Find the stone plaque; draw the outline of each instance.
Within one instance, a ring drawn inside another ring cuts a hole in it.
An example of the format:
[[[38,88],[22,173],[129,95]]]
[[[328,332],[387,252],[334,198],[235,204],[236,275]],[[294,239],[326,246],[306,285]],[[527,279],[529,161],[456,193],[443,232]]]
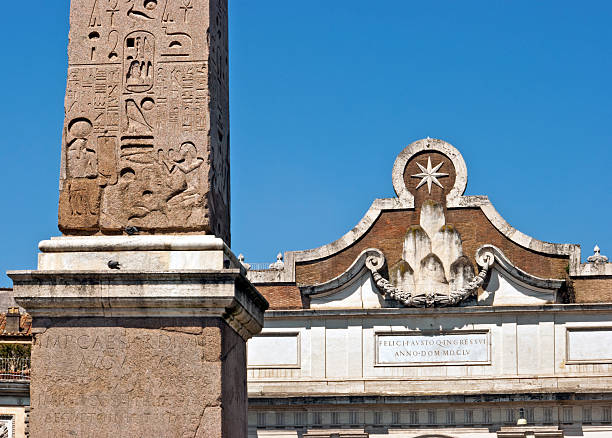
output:
[[[300,368],[300,340],[299,333],[265,333],[250,339],[247,344],[248,352],[248,366],[254,368]]]
[[[229,149],[227,0],[71,0],[69,62],[66,96],[60,189],[59,226],[64,234],[119,233],[131,225],[145,232],[204,232],[217,235],[230,244],[229,202]]]
[[[612,327],[596,327],[592,328],[567,328],[567,363],[612,363]]]
[[[383,366],[438,365],[490,364],[490,337],[488,331],[454,331],[450,332],[423,333],[425,332],[376,333],[376,365]]]

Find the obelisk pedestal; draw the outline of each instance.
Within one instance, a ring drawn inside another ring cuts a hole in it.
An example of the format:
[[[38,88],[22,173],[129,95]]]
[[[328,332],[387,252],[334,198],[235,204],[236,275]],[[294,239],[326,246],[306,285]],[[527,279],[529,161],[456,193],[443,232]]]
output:
[[[261,330],[267,302],[246,279],[244,270],[221,239],[210,236],[161,236],[97,237],[64,237],[40,243],[39,270],[8,273],[14,283],[15,299],[33,316],[33,331],[30,434],[32,438],[55,437],[158,437],[247,438],[246,340]]]

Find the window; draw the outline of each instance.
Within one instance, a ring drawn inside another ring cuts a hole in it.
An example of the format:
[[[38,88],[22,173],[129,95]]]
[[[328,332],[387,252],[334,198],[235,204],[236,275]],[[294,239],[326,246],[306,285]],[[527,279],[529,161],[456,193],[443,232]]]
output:
[[[586,424],[590,424],[592,421],[592,411],[591,407],[583,407],[582,414],[582,422]]]
[[[545,407],[543,411],[543,423],[546,424],[553,424],[553,412],[552,408],[548,407]]]
[[[383,413],[379,411],[375,411],[377,412],[374,412],[374,424],[377,425],[382,425],[383,415]]]
[[[456,424],[455,423],[455,413],[454,409],[451,409],[447,410],[447,424],[452,425]]]
[[[508,424],[515,425],[517,420],[516,419],[515,414],[515,410],[511,408],[507,409],[506,410],[506,423]]]
[[[339,413],[337,412],[332,412],[331,415],[331,424],[334,425],[338,425],[340,424],[339,419]]]
[[[392,424],[396,425],[400,424],[400,412],[394,411],[396,412],[392,412]]]
[[[266,413],[257,413],[257,426],[260,427],[265,427],[266,425]]]
[[[295,413],[294,414],[294,421],[296,426],[305,426],[306,424],[306,416],[307,416],[306,412],[297,412]]]
[[[484,409],[483,412],[483,424],[492,424],[492,418],[491,409]]]
[[[573,422],[573,408],[571,407],[564,407],[563,410],[563,423],[568,424],[574,423]]]
[[[436,411],[432,409],[431,409],[429,410],[428,411],[428,424],[433,425],[435,425],[437,421],[436,416]]]
[[[419,423],[419,411],[417,410],[411,410],[409,414],[410,424],[413,425],[418,425]]]
[[[612,419],[612,416],[611,411],[612,411],[611,407],[607,406],[605,407],[603,407],[603,415],[602,422],[605,423],[610,423]]]
[[[284,413],[276,413],[276,426],[284,426],[285,421],[284,417]]]
[[[469,425],[473,424],[473,410],[469,409],[466,409],[464,412],[464,423]]]

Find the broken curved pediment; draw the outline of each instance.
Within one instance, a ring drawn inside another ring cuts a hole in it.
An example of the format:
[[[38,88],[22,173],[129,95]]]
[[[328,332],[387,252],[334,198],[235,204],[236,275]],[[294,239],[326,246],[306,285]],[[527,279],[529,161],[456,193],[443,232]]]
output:
[[[475,254],[476,260],[481,269],[475,276],[467,256],[461,256],[451,267],[455,281],[448,284],[449,292],[434,289],[425,290],[405,289],[397,286],[391,281],[383,277],[382,273],[386,265],[386,259],[382,251],[372,248],[363,251],[344,273],[328,282],[302,288],[302,292],[311,298],[311,308],[379,308],[384,306],[384,300],[394,300],[407,307],[436,307],[457,306],[466,303],[472,297],[476,297],[479,289],[482,288],[482,292],[473,304],[482,306],[519,305],[538,305],[556,302],[559,290],[564,286],[564,280],[544,279],[529,274],[516,267],[503,253],[500,249],[492,245],[482,245]],[[424,265],[436,266],[438,277],[442,274],[439,258],[432,254],[424,258]],[[409,264],[404,261],[402,266],[406,268],[404,275],[411,274]],[[462,287],[455,286],[462,283]]]
[[[495,306],[506,305],[538,305],[559,302],[559,290],[564,286],[565,280],[549,279],[543,279],[532,275],[515,266],[503,253],[500,249],[492,245],[484,245],[478,249],[476,255],[477,259],[484,254],[494,257],[494,263],[486,282],[482,285],[483,292],[478,299],[479,305],[491,305]]]
[[[285,253],[284,270],[268,269],[249,273],[249,279],[270,291],[271,300],[278,298],[278,307],[328,306],[339,305],[340,293],[345,294],[347,308],[395,307],[401,304],[391,299],[371,301],[354,298],[363,295],[373,278],[365,264],[364,252],[378,250],[386,260],[379,273],[388,284],[381,283],[373,295],[381,297],[379,290],[393,288],[397,297],[421,297],[415,305],[435,306],[450,305],[510,305],[514,304],[560,302],[572,297],[562,280],[537,286],[543,278],[564,279],[567,272],[571,278],[579,274],[592,277],[610,271],[611,263],[598,263],[605,258],[593,255],[589,264],[580,264],[580,249],[578,245],[548,243],[529,237],[511,226],[497,213],[486,196],[464,196],[467,180],[467,170],[460,153],[451,145],[441,140],[427,138],[411,144],[397,156],[392,176],[397,198],[377,199],[361,221],[341,238],[319,248]],[[488,244],[500,248],[511,262],[496,264],[489,268],[481,285],[475,285],[482,272],[474,255],[478,248]],[[356,290],[348,293],[343,279],[349,278]],[[592,283],[574,282],[577,293]],[[280,287],[291,299],[291,305],[278,291]],[[471,291],[468,297],[461,298],[466,291]],[[356,268],[359,274],[348,276]],[[325,294],[317,293],[324,288]]]

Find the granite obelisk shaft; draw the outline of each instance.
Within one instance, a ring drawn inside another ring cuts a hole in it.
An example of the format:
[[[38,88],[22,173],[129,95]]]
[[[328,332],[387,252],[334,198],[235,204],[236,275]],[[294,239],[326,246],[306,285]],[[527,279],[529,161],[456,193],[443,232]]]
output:
[[[59,226],[64,235],[118,234],[133,226],[142,232],[171,233],[203,232],[215,235],[230,244],[229,126],[227,0],[71,0],[69,62],[67,84],[60,184]]]

